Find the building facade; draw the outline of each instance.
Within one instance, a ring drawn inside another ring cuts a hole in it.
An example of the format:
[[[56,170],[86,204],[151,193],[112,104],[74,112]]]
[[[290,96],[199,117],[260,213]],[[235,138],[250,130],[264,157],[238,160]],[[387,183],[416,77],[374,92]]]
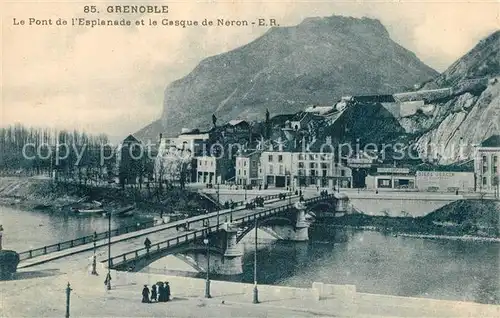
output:
[[[241,154],[236,157],[235,168],[235,180],[236,184],[241,185],[256,185],[260,184],[259,173],[260,156],[260,152],[256,151],[246,154]]]
[[[366,188],[369,189],[416,189],[416,179],[415,175],[411,173],[409,168],[385,167],[378,167],[375,173],[366,176],[365,180]]]
[[[260,157],[260,166],[259,171],[262,184],[277,187],[290,187],[295,188],[311,186],[320,187],[341,187],[348,188],[352,187],[352,173],[351,169],[339,163],[335,162],[331,154],[306,152],[294,152],[264,151]]]
[[[500,135],[493,135],[481,143],[476,149],[475,162],[474,161],[476,181],[476,191],[499,193],[500,165]]]
[[[208,184],[213,184],[220,183],[220,179],[217,167],[217,161],[216,157],[210,156],[201,156],[196,158],[196,177],[197,175],[196,181],[197,183]]]
[[[475,180],[473,172],[437,171],[416,171],[416,186],[419,191],[456,192],[456,191],[465,192],[473,192],[475,189]]]

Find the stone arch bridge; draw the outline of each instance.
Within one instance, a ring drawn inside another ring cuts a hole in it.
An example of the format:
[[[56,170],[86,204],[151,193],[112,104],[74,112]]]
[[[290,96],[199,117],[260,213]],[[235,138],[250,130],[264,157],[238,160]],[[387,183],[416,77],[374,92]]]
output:
[[[264,210],[255,208],[255,212],[219,225],[210,225],[202,228],[184,232],[176,236],[152,245],[149,250],[142,248],[113,257],[109,260],[111,267],[118,270],[139,271],[156,261],[169,255],[175,255],[199,271],[207,271],[207,263],[211,263],[208,271],[226,275],[242,274],[243,246],[240,241],[253,230],[256,226],[279,240],[304,241],[309,240],[308,231],[310,223],[306,219],[306,213],[313,213],[317,216],[323,215],[328,216],[333,216],[337,213],[343,213],[347,205],[346,200],[337,198],[334,194],[329,194],[291,203],[275,208]]]

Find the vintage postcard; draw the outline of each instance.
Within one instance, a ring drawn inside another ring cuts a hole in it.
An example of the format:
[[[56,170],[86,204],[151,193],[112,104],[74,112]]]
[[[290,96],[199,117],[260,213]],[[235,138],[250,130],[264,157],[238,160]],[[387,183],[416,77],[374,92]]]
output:
[[[496,317],[500,317],[500,8],[499,1],[367,0],[241,0],[169,1],[165,0],[37,1],[1,0],[0,213],[0,317]]]

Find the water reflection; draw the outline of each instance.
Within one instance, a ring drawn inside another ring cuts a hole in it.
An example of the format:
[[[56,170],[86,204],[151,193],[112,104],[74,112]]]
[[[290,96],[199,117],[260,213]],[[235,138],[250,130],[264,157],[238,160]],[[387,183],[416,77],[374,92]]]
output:
[[[0,224],[4,226],[3,245],[4,249],[9,249],[18,251],[23,251],[80,237],[90,235],[95,231],[100,233],[108,230],[108,219],[99,215],[81,215],[69,212],[31,211],[22,211],[7,207],[0,207]],[[117,217],[112,219],[111,228],[116,228],[135,224],[139,222],[143,222],[148,219],[138,217],[120,218]]]

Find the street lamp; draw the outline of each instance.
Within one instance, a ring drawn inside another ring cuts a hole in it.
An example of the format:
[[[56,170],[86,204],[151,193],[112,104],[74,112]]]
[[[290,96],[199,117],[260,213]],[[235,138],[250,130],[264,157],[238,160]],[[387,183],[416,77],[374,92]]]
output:
[[[111,290],[111,244],[111,211],[108,211],[108,271],[106,279],[107,285],[107,290]]]
[[[217,181],[217,229],[219,229],[219,220],[220,206],[219,189],[219,184]]]
[[[211,298],[210,291],[210,284],[209,273],[210,259],[209,246],[209,242],[208,238],[204,238],[203,242],[206,246],[207,261],[206,276],[205,296],[205,298]]]
[[[97,234],[98,233],[94,232],[93,237],[93,257],[92,266],[92,270],[91,274],[97,276],[98,274],[96,268],[96,246]]]
[[[247,186],[245,182],[244,189],[244,198],[246,202],[247,199]]]
[[[255,241],[254,260],[254,279],[253,298],[253,303],[255,304],[259,303],[258,297],[257,278],[257,233],[258,227],[257,220],[257,216],[253,216],[255,217]]]

